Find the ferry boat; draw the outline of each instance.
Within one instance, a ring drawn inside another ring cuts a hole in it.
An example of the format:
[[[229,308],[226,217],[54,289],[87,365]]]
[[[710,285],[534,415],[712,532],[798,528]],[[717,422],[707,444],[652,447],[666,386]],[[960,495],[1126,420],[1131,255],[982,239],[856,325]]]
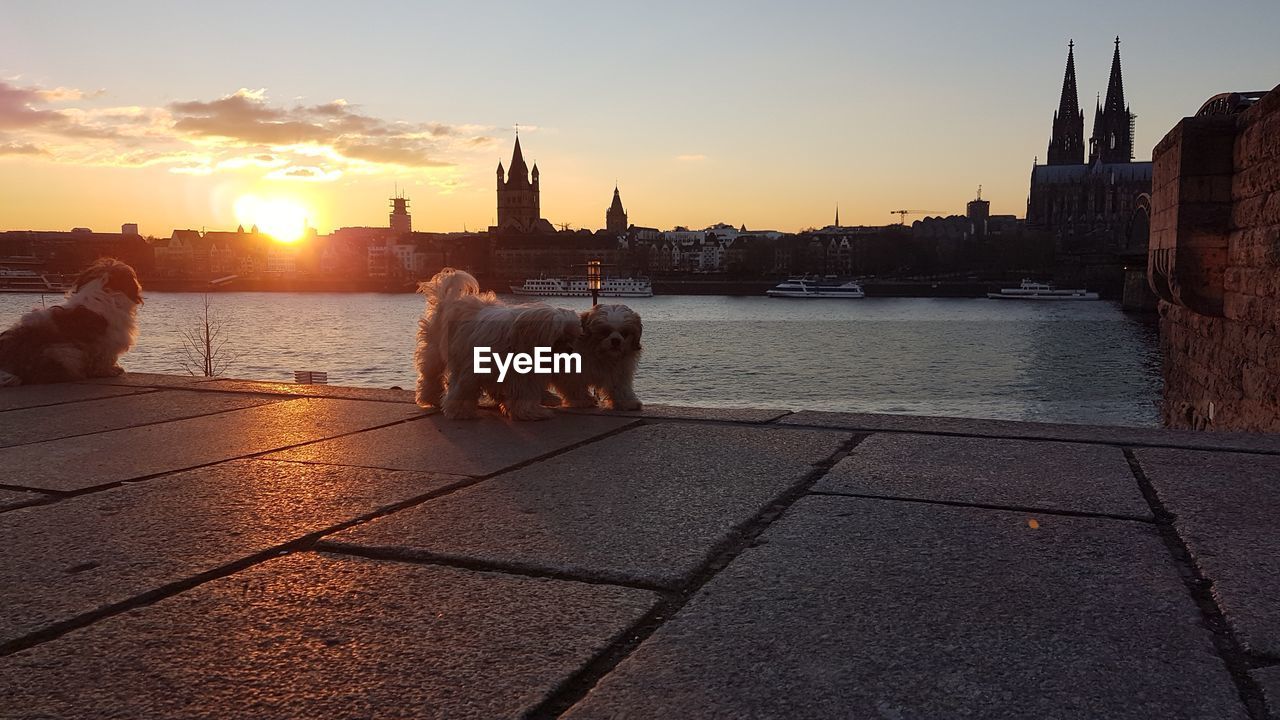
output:
[[[1095,292],[1090,292],[1084,289],[1058,289],[1051,284],[1036,282],[1029,279],[1023,279],[1019,288],[1003,288],[997,293],[988,293],[987,298],[992,299],[1054,300],[1099,300],[1099,295]]]
[[[855,281],[841,282],[832,276],[822,279],[805,277],[791,277],[766,292],[769,297],[800,298],[845,298],[856,299],[865,297],[865,293],[861,285]]]
[[[560,297],[591,297],[592,293],[586,277],[572,277],[568,278],[527,278],[522,285],[510,285],[512,294],[527,296]],[[601,297],[653,297],[652,283],[647,278],[603,278],[598,295]]]
[[[7,293],[56,294],[64,293],[70,288],[67,284],[31,270],[25,270],[0,267],[0,292]]]

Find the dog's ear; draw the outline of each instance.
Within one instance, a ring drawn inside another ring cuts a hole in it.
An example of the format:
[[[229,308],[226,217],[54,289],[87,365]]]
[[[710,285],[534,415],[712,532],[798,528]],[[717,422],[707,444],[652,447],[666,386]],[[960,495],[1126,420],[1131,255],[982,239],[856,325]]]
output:
[[[108,268],[105,288],[123,294],[136,304],[142,304],[141,287],[135,272],[131,266],[119,261],[112,261]]]
[[[99,259],[83,270],[77,277],[73,285],[73,292],[78,292],[87,284],[99,278],[103,277],[106,272],[103,260]]]

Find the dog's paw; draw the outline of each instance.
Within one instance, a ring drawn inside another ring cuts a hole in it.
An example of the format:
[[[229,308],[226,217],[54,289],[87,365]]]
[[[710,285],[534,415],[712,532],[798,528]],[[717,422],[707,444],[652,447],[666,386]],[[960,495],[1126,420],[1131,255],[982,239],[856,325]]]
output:
[[[615,399],[612,405],[613,410],[628,411],[638,411],[643,409],[643,403],[635,398],[628,398],[626,399]]]
[[[545,407],[555,408],[561,406],[562,400],[560,396],[553,392],[549,391],[544,391],[541,400],[541,404]]]
[[[121,366],[117,365],[113,365],[107,372],[109,377],[117,377],[125,374],[125,370]]]

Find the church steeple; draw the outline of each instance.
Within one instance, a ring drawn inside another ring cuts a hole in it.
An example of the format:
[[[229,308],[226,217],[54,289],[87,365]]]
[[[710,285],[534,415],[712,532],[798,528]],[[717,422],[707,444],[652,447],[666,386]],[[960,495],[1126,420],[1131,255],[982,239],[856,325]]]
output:
[[[1059,107],[1054,116],[1052,133],[1048,149],[1047,161],[1049,165],[1080,164],[1084,161],[1083,113],[1079,109],[1075,66],[1074,64],[1073,41],[1069,41],[1069,50],[1060,99]]]
[[[1133,117],[1125,101],[1124,94],[1119,46],[1121,40],[1116,36],[1115,47],[1105,101],[1100,106],[1091,139],[1090,163],[1097,161],[1104,163],[1129,163],[1133,157]]]
[[[834,227],[840,227],[838,203],[835,207],[835,212]]]
[[[518,135],[515,139],[514,149],[511,163],[508,172],[508,182],[520,182],[527,183],[529,171],[523,157]]]
[[[606,213],[606,230],[610,232],[625,232],[628,226],[627,221],[627,215],[620,198],[620,194],[617,186],[615,185],[612,202]]]

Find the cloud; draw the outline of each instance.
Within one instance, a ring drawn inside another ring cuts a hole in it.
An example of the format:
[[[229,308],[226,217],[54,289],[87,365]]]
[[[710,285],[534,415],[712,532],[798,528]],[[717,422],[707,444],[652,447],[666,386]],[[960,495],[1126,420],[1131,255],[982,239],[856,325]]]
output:
[[[707,156],[703,154],[682,154],[675,156],[675,160],[683,162],[698,162],[707,160]]]
[[[340,178],[343,173],[339,170],[325,170],[321,168],[312,166],[290,166],[275,170],[267,175],[267,179],[280,180],[288,180],[312,182],[331,182]]]
[[[0,156],[7,155],[33,155],[37,156],[44,155],[49,155],[48,151],[35,145],[15,143],[0,143]]]
[[[380,118],[361,111],[360,107],[342,98],[319,104],[273,104],[266,89],[242,88],[217,98],[184,100],[161,106],[130,106],[98,107],[94,100],[105,94],[62,87],[47,89],[0,81],[0,130],[21,131],[25,154],[41,154],[53,161],[81,164],[133,167],[161,165],[176,173],[256,172],[268,180],[332,181],[349,171],[364,174],[449,171],[496,142],[484,126]]]

